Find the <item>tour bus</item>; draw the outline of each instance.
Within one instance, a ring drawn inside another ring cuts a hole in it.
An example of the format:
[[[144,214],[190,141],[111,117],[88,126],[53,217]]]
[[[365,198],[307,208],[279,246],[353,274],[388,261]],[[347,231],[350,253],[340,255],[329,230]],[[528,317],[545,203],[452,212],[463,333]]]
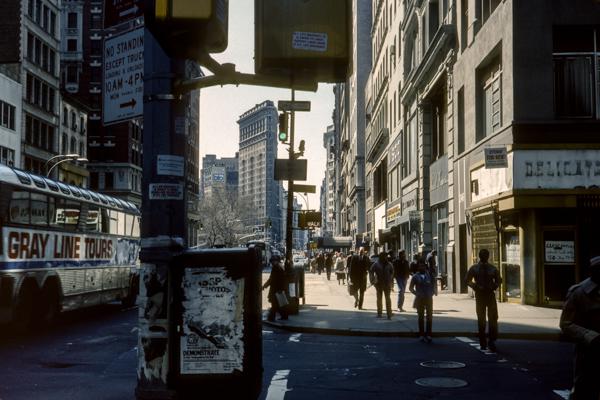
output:
[[[138,256],[140,248],[139,209],[132,203],[9,167],[0,164],[0,323],[12,323],[22,329],[51,322],[61,312],[118,300],[127,306],[135,303],[139,282]]]

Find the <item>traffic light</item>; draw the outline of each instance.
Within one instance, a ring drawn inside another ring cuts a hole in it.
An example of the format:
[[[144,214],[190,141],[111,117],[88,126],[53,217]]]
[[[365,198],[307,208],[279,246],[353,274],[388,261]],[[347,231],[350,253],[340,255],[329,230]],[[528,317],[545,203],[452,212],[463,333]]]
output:
[[[212,53],[223,52],[227,48],[228,38],[228,8],[229,0],[148,0],[152,6],[146,8],[145,19],[145,24],[159,42],[164,51],[171,57],[186,59],[198,59],[201,52]]]
[[[281,142],[286,142],[288,139],[288,117],[287,113],[284,112],[279,115],[279,130],[278,137]]]

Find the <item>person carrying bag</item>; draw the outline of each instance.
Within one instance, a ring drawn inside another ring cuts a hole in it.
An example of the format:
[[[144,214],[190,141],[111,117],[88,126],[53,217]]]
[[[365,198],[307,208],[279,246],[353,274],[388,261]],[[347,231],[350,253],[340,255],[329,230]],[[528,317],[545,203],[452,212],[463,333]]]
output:
[[[281,257],[278,255],[273,255],[270,260],[272,268],[271,269],[271,273],[268,279],[263,286],[263,290],[269,286],[268,301],[272,304],[267,317],[267,321],[274,321],[275,319],[276,313],[280,313],[280,320],[287,320],[288,316],[287,307],[289,303],[285,290],[286,286],[286,276],[284,266],[281,261]]]

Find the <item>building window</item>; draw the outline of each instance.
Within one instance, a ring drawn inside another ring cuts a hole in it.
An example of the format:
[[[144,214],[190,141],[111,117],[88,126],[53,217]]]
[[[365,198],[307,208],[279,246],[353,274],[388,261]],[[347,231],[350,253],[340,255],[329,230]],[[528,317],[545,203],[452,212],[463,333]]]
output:
[[[501,78],[502,71],[500,59],[496,57],[485,67],[478,69],[477,73],[478,85],[478,117],[477,142],[492,134],[498,131],[502,124],[502,101]]]
[[[464,87],[461,87],[458,92],[457,97],[457,153],[460,154],[465,151],[465,117],[464,94]]]
[[[75,138],[71,138],[70,143],[70,153],[73,154],[77,154],[77,141]]]
[[[68,13],[67,22],[67,28],[70,29],[75,29],[77,28],[78,20],[78,14],[74,12],[70,12]]]
[[[70,52],[76,52],[77,50],[77,39],[68,39],[67,42],[67,51]]]
[[[15,151],[12,149],[1,146],[0,147],[0,164],[3,164],[9,166],[14,166],[15,155]]]
[[[415,109],[408,113],[404,120],[408,122],[405,129],[404,128],[402,143],[402,156],[401,160],[402,166],[402,179],[408,177],[414,173],[416,169],[416,145],[417,123],[417,114]]]
[[[600,92],[599,81],[595,72],[600,69],[600,53],[597,42],[600,37],[600,30],[584,26],[574,27],[569,26],[565,27],[555,27],[553,33],[554,89],[554,99],[555,113],[558,118],[598,118],[600,114],[599,109],[600,103],[599,98]]]
[[[475,8],[476,16],[480,22],[480,26],[484,24],[489,18],[501,2],[503,0],[477,0],[475,4]]]
[[[64,154],[68,154],[68,135],[65,133],[62,134],[62,138],[61,153]]]
[[[114,186],[114,177],[112,172],[106,172],[105,175],[105,186],[104,184],[105,189],[112,189]]]
[[[436,160],[444,156],[447,152],[446,127],[447,111],[445,89],[445,82],[434,96],[431,103],[431,128],[432,150],[432,160]]]
[[[10,104],[1,100],[0,101],[0,126],[11,130],[15,130],[15,118],[16,108]]]

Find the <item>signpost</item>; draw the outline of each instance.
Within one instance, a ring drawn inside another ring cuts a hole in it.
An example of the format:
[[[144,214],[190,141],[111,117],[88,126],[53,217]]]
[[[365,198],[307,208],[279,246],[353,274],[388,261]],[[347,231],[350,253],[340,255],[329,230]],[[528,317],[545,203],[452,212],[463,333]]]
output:
[[[144,28],[142,27],[106,39],[104,43],[103,86],[103,124],[107,125],[135,118],[141,117],[143,113],[144,67]]]
[[[307,160],[305,159],[296,160],[290,159],[276,159],[274,169],[274,180],[294,180],[305,181],[307,178]]]
[[[110,1],[106,0],[104,10],[104,27],[112,27],[124,22],[140,17],[144,15],[144,0],[126,0]]]
[[[316,186],[314,185],[302,185],[296,184],[294,183],[292,187],[293,187],[293,192],[306,193],[316,193]]]
[[[278,110],[287,112],[296,111],[300,111],[309,112],[311,109],[311,105],[310,101],[295,101],[280,100],[278,103]]]

